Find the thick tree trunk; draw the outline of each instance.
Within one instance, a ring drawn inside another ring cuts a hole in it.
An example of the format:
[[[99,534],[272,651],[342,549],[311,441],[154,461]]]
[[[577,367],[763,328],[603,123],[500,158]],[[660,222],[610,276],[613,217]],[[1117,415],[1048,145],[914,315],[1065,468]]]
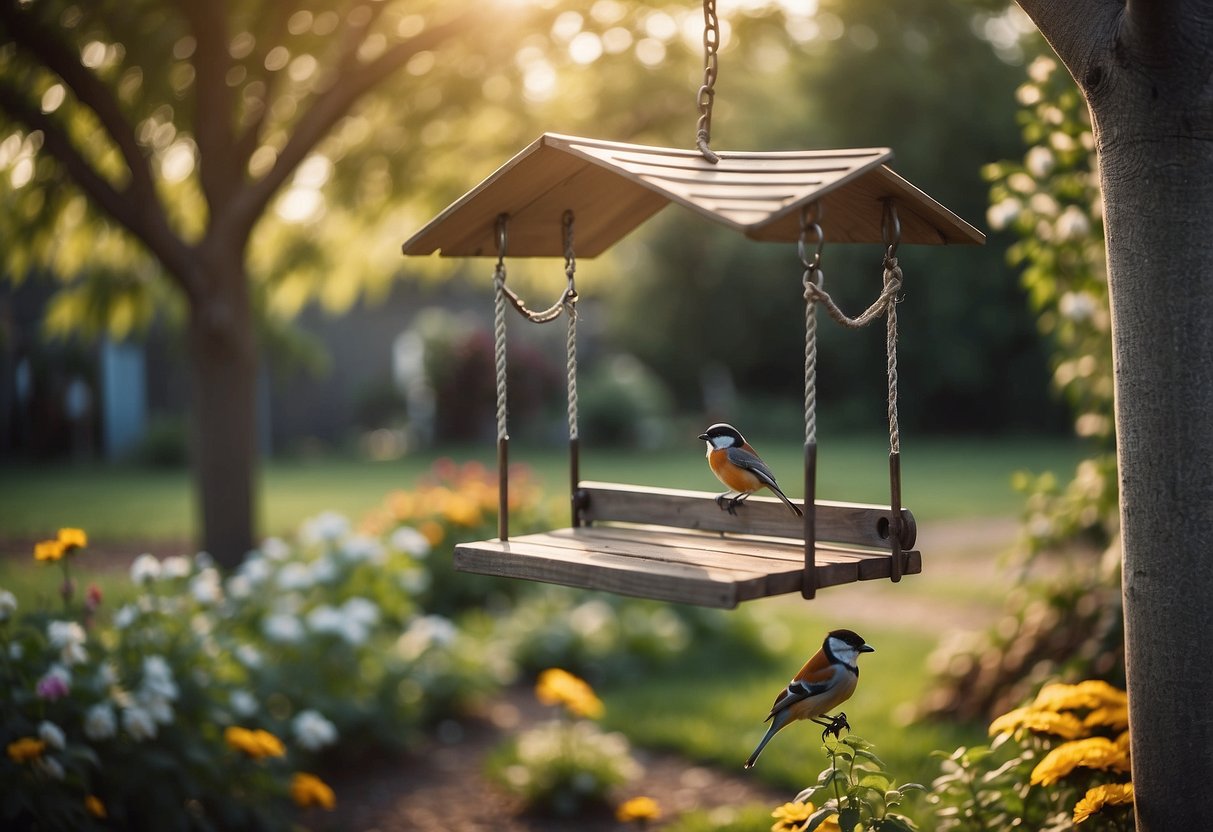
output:
[[[188,338],[193,402],[192,440],[193,467],[201,526],[201,546],[223,566],[237,566],[253,546],[257,452],[256,421],[257,350],[247,276],[238,257],[204,257],[202,265],[209,271],[211,292],[191,307]]]
[[[1203,794],[1213,778],[1213,500],[1213,49],[1213,5],[1206,0],[1020,0],[1083,90],[1092,113],[1103,195],[1112,314],[1123,553],[1123,576],[1133,778],[1138,829],[1147,832],[1210,828]]]
[[[1213,518],[1213,115],[1208,61],[1178,57],[1179,45],[1141,31],[1124,25],[1105,63],[1095,62],[1084,77],[1095,123],[1104,204],[1112,313],[1123,550],[1123,579],[1133,772],[1139,830],[1209,829],[1209,813],[1200,796],[1213,780]],[[1207,53],[1209,32],[1206,21],[1189,20],[1186,38]]]

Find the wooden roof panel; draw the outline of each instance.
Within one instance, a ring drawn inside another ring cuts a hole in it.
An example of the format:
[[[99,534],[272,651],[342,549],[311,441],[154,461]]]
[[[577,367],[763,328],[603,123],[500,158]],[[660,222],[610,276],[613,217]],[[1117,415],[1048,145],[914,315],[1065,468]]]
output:
[[[721,163],[712,166],[697,151],[637,145],[546,133],[436,217],[403,245],[405,254],[429,254],[439,250],[443,256],[496,256],[496,216],[509,213],[507,254],[511,256],[562,256],[561,219],[566,208],[576,213],[575,247],[578,257],[596,257],[672,201],[761,241],[795,242],[799,235],[800,209],[816,201],[822,206],[822,224],[827,242],[880,242],[883,199],[896,199],[904,244],[982,243],[985,236],[887,167],[893,153],[885,148],[839,150],[756,152],[720,151]]]

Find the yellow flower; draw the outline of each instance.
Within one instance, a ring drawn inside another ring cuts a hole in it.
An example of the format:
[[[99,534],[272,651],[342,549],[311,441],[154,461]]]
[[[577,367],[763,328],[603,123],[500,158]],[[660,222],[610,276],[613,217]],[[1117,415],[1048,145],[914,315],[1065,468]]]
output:
[[[229,747],[244,753],[253,759],[259,760],[268,757],[280,757],[285,755],[285,748],[282,742],[274,735],[261,729],[248,729],[238,726],[230,726],[225,731],[225,740]]]
[[[104,804],[99,797],[93,794],[90,794],[85,797],[84,802],[85,807],[89,814],[98,819],[105,819],[108,815]]]
[[[420,524],[418,529],[432,547],[440,545],[445,537],[445,531],[441,525],[437,521],[429,520]]]
[[[58,541],[64,548],[65,553],[69,553],[77,549],[84,548],[87,544],[88,540],[87,535],[82,529],[74,528],[60,528],[58,531]]]
[[[9,758],[18,763],[25,763],[41,758],[47,744],[42,740],[31,737],[24,737],[8,744],[7,751]]]
[[[1128,708],[1126,704],[1100,707],[1090,712],[1084,719],[1084,725],[1088,727],[1099,727],[1104,726],[1122,731],[1128,727]]]
[[[333,790],[319,778],[311,774],[299,772],[293,775],[290,787],[290,794],[295,803],[301,807],[317,806],[327,810],[335,809],[336,802]]]
[[[1087,680],[1074,685],[1055,683],[1044,686],[1038,694],[1033,704],[1036,709],[1056,712],[1065,710],[1092,709],[1108,706],[1127,706],[1127,693],[1101,680]]]
[[[804,803],[790,802],[782,805],[772,811],[771,816],[776,819],[776,823],[772,825],[771,832],[800,832],[804,827],[815,810],[813,803]],[[816,828],[824,832],[841,832],[836,815],[832,815]]]
[[[535,695],[545,705],[562,705],[573,715],[595,719],[601,716],[604,710],[604,705],[585,681],[561,669],[554,668],[543,671],[536,682]]]
[[[481,511],[475,500],[464,494],[452,494],[446,502],[445,511],[445,516],[448,521],[454,524],[471,527],[479,524],[482,519]]]
[[[1016,732],[1025,729],[1038,733],[1055,735],[1067,740],[1072,740],[1086,736],[1088,732],[1084,729],[1083,722],[1071,713],[1057,713],[1039,709],[1034,705],[1016,709],[995,719],[989,727],[989,735]]]
[[[618,821],[622,822],[658,820],[661,816],[661,811],[659,805],[653,798],[646,796],[637,796],[626,801],[618,806],[615,814]]]
[[[65,548],[62,542],[56,539],[41,541],[35,544],[34,556],[37,561],[48,562],[52,562],[60,560],[65,553]]]
[[[1062,744],[1051,750],[1032,771],[1030,781],[1032,785],[1052,785],[1079,767],[1104,770],[1113,770],[1127,773],[1130,769],[1129,760],[1125,750],[1115,742],[1104,737],[1092,737]]]
[[[1090,788],[1074,807],[1073,820],[1075,824],[1081,823],[1100,811],[1106,806],[1111,806],[1132,804],[1134,800],[1134,785],[1130,782],[1122,784],[1104,784]]]

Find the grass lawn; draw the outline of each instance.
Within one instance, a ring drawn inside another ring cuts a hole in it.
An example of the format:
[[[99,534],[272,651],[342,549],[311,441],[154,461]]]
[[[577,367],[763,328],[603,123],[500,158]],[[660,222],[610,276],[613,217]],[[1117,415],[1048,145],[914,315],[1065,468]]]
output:
[[[53,465],[0,466],[0,542],[42,537],[65,525],[84,527],[94,540],[112,542],[187,541],[195,536],[196,522],[187,472],[116,466]],[[1016,515],[1021,501],[1010,486],[1010,475],[1021,469],[1037,472],[1052,470],[1065,478],[1081,455],[1080,445],[1066,440],[1008,438],[995,440],[930,439],[907,442],[903,452],[903,499],[920,521],[969,517]],[[495,465],[491,447],[418,453],[395,462],[375,462],[338,458],[268,462],[262,469],[259,512],[262,533],[287,534],[305,517],[324,510],[335,510],[356,518],[378,505],[389,490],[409,487],[441,456]],[[685,448],[651,451],[583,450],[582,478],[714,491],[718,485],[705,466],[700,442],[690,441]],[[820,447],[819,495],[828,499],[878,502],[887,500],[887,458],[882,437],[835,440]],[[553,495],[567,488],[567,455],[562,449],[511,448],[511,460],[527,465]],[[793,497],[802,494],[800,446],[754,441]]]

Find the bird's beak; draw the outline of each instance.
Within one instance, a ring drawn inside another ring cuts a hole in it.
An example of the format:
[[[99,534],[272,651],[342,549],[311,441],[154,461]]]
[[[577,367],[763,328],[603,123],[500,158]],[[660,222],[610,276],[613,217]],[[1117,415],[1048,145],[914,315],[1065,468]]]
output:
[[[698,436],[698,440],[709,441],[709,436],[705,433],[703,433]]]
[[[859,648],[859,652],[875,652],[875,648],[874,648],[869,645],[865,643]]]

